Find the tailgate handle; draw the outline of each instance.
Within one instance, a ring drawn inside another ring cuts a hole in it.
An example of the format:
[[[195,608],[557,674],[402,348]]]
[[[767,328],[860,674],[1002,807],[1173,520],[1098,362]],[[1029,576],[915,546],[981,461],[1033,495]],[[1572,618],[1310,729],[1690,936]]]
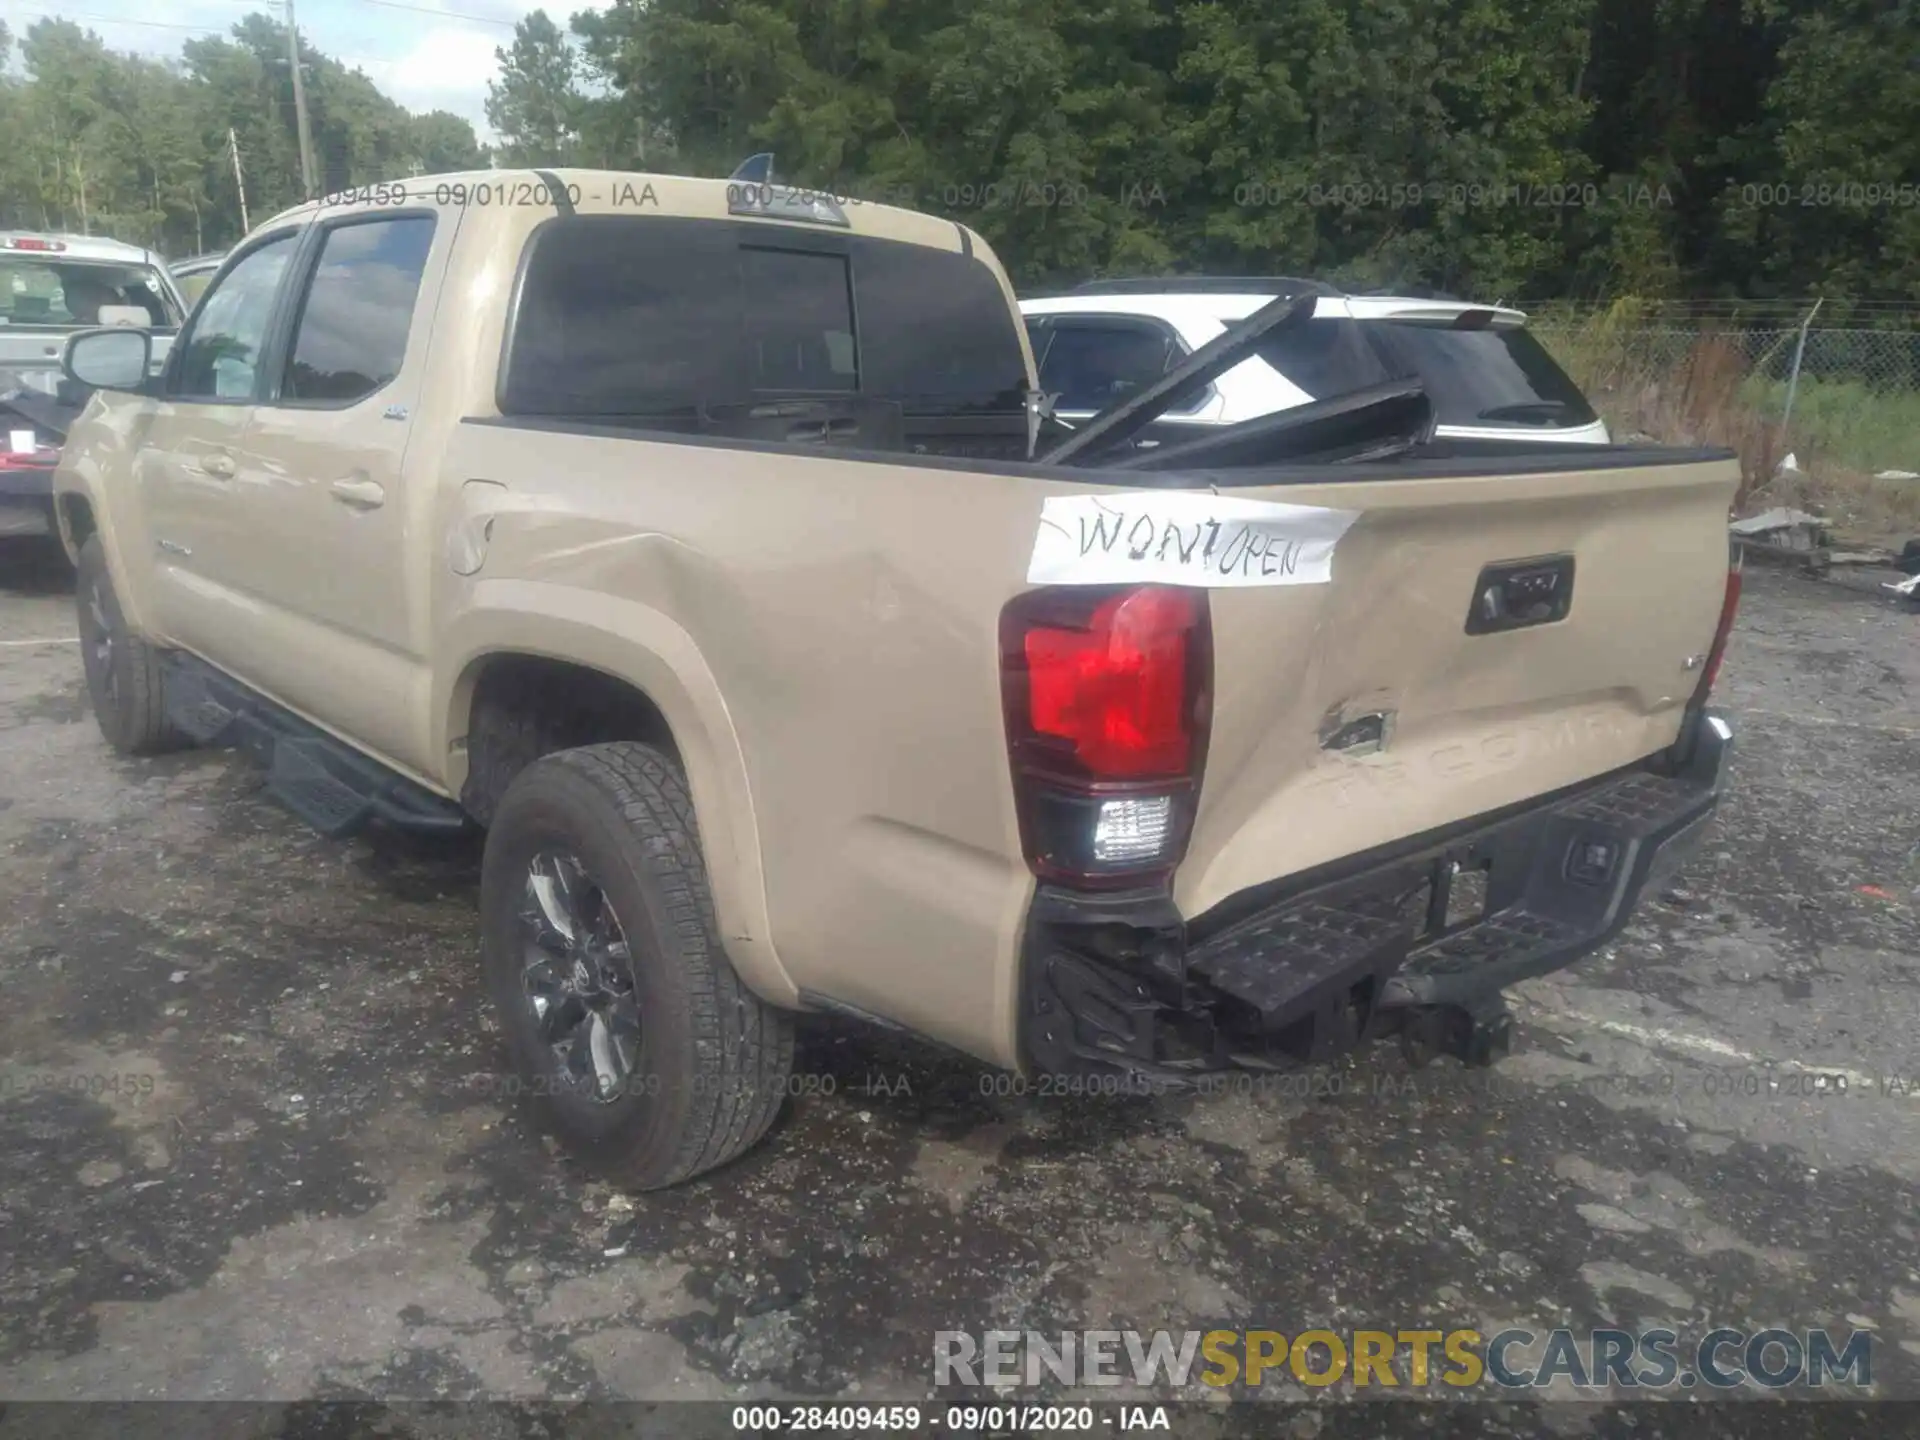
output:
[[[1565,555],[1487,564],[1477,579],[1464,630],[1470,635],[1494,633],[1561,621],[1570,613],[1574,576],[1574,556]]]

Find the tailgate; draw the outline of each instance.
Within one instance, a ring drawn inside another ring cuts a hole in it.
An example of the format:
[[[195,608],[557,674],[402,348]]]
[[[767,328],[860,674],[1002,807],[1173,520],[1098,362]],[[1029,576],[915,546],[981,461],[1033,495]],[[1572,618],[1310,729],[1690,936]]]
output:
[[[1740,472],[1733,458],[1662,459],[1654,463],[1542,474],[1478,474],[1239,489],[1234,496],[1363,511],[1338,545],[1328,583],[1214,590],[1215,708],[1200,804],[1187,857],[1176,878],[1176,900],[1190,918],[1246,888],[1545,794],[1629,764],[1673,743],[1719,619],[1728,564],[1727,517]],[[1468,629],[1485,573],[1510,562],[1527,562],[1521,577],[1572,573],[1565,618],[1516,628]]]
[[[49,394],[53,393],[61,377],[60,359],[67,334],[55,331],[18,331],[10,333],[0,329],[0,394],[19,386]]]

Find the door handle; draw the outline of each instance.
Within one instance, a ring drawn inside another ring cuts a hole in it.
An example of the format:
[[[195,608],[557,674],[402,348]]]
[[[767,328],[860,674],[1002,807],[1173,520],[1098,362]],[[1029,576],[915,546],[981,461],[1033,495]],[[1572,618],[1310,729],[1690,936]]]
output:
[[[202,456],[198,463],[199,470],[210,477],[224,480],[233,478],[236,472],[235,464],[231,458],[225,455],[216,453]]]
[[[366,510],[377,508],[384,503],[384,489],[379,483],[369,480],[339,480],[332,483],[331,492],[336,499],[352,508]]]

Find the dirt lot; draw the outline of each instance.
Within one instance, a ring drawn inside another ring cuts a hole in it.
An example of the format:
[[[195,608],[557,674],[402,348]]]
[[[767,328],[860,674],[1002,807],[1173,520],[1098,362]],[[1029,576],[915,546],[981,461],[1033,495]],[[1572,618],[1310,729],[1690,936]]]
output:
[[[796,1102],[764,1149],[722,1173],[670,1194],[628,1199],[553,1154],[509,1091],[475,974],[475,847],[319,839],[265,799],[245,762],[204,752],[137,764],[112,758],[87,712],[64,577],[13,550],[0,555],[0,1398],[713,1397],[774,1393],[924,1397],[933,1331],[1000,1327],[1502,1327],[1873,1328],[1879,1391],[1920,1396],[1920,1097],[1920,1018],[1920,751],[1920,623],[1862,578],[1824,583],[1755,573],[1721,690],[1741,746],[1716,837],[1613,949],[1519,993],[1516,1053],[1490,1080],[1445,1062],[1412,1076],[1396,1051],[1367,1054],[1322,1077],[1321,1093],[1071,1102],[991,1095],[993,1077],[962,1061],[821,1025],[806,1032],[803,1066],[835,1091]],[[1791,1094],[1808,1070],[1843,1078],[1847,1093]],[[1555,1429],[1587,1434],[1591,1413],[1566,1411]]]

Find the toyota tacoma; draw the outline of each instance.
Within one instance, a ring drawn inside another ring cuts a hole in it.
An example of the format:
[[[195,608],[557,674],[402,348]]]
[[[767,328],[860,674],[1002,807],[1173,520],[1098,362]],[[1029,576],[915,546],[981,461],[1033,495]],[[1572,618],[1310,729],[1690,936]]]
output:
[[[68,343],[67,372],[95,392],[57,469],[57,524],[76,561],[85,678],[106,740],[133,756],[189,744],[238,746],[264,763],[268,790],[323,831],[483,829],[480,965],[518,1068],[561,1136],[641,1188],[679,1183],[752,1147],[790,1092],[795,1015],[822,1011],[903,1029],[1001,1066],[1151,1090],[1230,1069],[1298,1067],[1378,1039],[1483,1063],[1508,1045],[1501,989],[1591,952],[1697,841],[1717,802],[1731,731],[1707,704],[1739,589],[1724,526],[1739,467],[1725,451],[1485,442],[1441,435],[1418,379],[1392,379],[1164,444],[1146,431],[1312,309],[1276,297],[1107,410],[1069,425],[1049,412],[1009,282],[982,237],[951,220],[768,184],[567,170],[417,178],[286,212],[229,254],[155,378],[144,331],[97,329]]]

